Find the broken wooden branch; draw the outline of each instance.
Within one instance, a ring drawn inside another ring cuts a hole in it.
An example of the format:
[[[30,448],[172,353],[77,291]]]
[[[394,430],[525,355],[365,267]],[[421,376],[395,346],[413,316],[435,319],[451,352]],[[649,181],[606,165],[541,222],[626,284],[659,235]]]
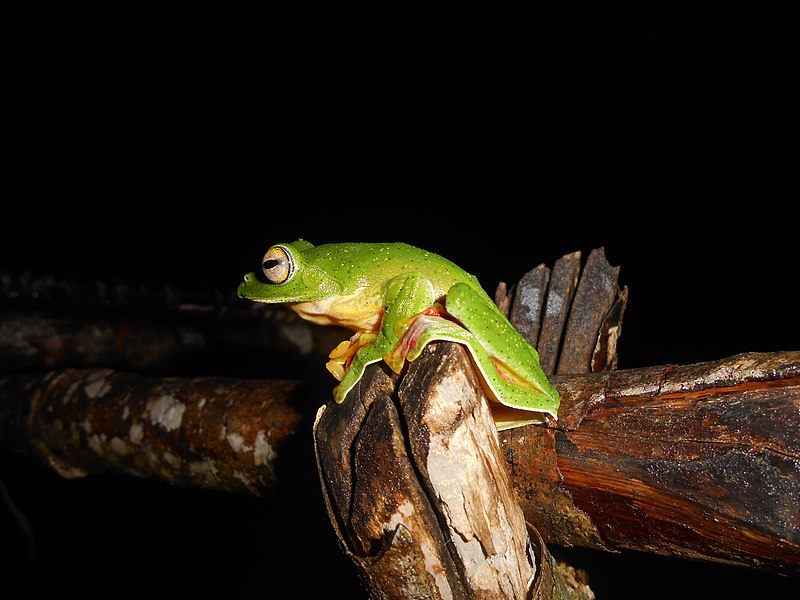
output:
[[[376,364],[342,405],[331,404],[320,410],[315,427],[315,449],[328,510],[342,547],[356,565],[372,597],[405,599],[411,597],[438,598],[578,598],[574,592],[569,594],[558,570],[538,536],[531,540],[514,492],[491,415],[479,383],[468,363],[466,352],[458,344],[432,344],[418,361],[412,364],[400,384]]]

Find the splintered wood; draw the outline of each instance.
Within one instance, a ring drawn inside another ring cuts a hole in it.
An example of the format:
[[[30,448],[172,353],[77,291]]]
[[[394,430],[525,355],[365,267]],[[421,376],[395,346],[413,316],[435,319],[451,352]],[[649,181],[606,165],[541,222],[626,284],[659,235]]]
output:
[[[606,260],[604,252],[602,248],[591,251],[581,272],[581,252],[570,253],[557,260],[552,269],[541,264],[524,275],[516,286],[509,290],[502,282],[495,293],[495,301],[511,322],[539,352],[541,366],[546,374],[569,374],[601,371],[616,368],[616,345],[627,300],[627,288],[620,290],[617,281],[620,267],[612,267]]]

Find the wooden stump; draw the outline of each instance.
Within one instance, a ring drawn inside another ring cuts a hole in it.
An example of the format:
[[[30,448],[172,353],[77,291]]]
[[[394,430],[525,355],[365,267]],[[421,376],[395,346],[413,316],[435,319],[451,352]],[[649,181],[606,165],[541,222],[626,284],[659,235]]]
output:
[[[457,344],[440,343],[431,345],[400,380],[387,374],[381,365],[374,365],[341,406],[331,403],[320,410],[314,430],[319,469],[330,517],[342,546],[357,567],[373,598],[540,598],[563,597],[564,585],[538,535],[530,538],[523,513],[517,500],[489,408],[465,351]]]

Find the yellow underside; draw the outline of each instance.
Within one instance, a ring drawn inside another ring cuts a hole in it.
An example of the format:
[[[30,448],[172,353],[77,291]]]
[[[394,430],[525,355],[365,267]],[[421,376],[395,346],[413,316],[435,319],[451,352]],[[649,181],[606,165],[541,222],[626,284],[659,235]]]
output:
[[[376,302],[374,297],[366,295],[362,291],[348,296],[339,296],[319,301],[290,303],[289,307],[304,319],[316,324],[326,326],[330,325],[343,327],[358,332],[374,332],[379,328],[383,310],[382,303]]]

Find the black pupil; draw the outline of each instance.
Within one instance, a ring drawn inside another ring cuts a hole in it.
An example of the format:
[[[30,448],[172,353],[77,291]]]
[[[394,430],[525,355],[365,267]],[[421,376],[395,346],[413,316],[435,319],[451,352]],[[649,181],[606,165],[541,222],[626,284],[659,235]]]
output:
[[[265,260],[262,265],[264,270],[268,270],[273,268],[278,265],[279,261],[274,259],[268,259],[270,260]]]

